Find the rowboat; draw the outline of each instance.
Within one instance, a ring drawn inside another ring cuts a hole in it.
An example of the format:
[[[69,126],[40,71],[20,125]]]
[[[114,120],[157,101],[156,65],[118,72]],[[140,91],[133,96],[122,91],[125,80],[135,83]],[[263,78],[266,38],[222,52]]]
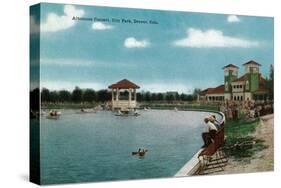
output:
[[[132,152],[132,155],[144,156],[146,153],[147,152],[149,151],[147,150],[142,151]]]
[[[59,118],[61,114],[61,113],[62,112],[58,111],[51,110],[46,117],[48,119],[54,119],[55,120],[59,119]]]

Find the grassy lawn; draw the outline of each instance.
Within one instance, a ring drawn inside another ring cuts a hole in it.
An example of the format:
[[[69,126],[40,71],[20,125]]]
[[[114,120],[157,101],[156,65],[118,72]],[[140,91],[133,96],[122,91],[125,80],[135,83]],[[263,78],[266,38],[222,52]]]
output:
[[[256,119],[252,121],[248,122],[243,119],[237,121],[231,120],[233,121],[227,121],[225,125],[225,134],[227,137],[232,138],[246,136],[249,134],[254,132],[256,128],[259,123],[259,119]]]
[[[244,161],[245,162],[249,162],[256,152],[260,151],[266,148],[266,147],[263,140],[257,139],[253,136],[250,134],[255,132],[256,128],[259,124],[260,121],[258,117],[255,120],[248,122],[243,118],[241,120],[235,121],[228,121],[225,125],[225,137],[226,135],[225,151],[229,156],[234,158],[234,160]]]

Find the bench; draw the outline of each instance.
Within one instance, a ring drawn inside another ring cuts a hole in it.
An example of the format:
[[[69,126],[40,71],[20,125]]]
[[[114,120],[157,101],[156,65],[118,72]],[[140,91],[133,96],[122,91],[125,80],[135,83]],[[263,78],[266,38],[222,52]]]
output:
[[[227,160],[226,156],[221,148],[222,148],[225,142],[224,127],[225,120],[224,116],[225,115],[221,113],[222,117],[223,115],[223,120],[220,126],[220,128],[217,132],[212,142],[205,148],[202,151],[198,156],[199,160],[201,164],[199,170],[201,173],[207,170],[214,169],[218,169],[221,171],[222,171],[228,160]]]

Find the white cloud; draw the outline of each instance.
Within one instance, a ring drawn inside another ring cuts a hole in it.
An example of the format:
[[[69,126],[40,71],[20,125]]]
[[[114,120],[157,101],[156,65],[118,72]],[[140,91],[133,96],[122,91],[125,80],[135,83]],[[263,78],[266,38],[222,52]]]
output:
[[[133,37],[128,37],[130,38],[126,38],[124,42],[124,46],[127,48],[144,48],[149,46],[150,44],[151,43],[147,40],[137,40],[137,39]]]
[[[92,25],[92,29],[95,30],[108,30],[113,28],[113,26],[100,22],[94,22]]]
[[[47,16],[46,20],[41,25],[41,31],[44,32],[54,32],[62,30],[67,29],[75,25],[76,21],[71,19],[75,16],[76,17],[82,17],[84,14],[84,10],[80,9],[76,9],[75,6],[71,5],[65,5],[64,8],[64,14],[62,15],[58,15],[54,13],[49,13]]]
[[[174,42],[174,45],[182,47],[203,48],[224,48],[239,47],[244,48],[257,47],[260,45],[259,42],[255,41],[245,40],[247,39],[238,38],[230,36],[225,36],[222,31],[212,29],[204,31],[199,29],[191,28],[190,27],[187,31],[187,37],[183,39],[178,40]]]
[[[231,23],[236,22],[240,22],[240,20],[238,16],[234,15],[230,15],[227,17],[227,21]]]

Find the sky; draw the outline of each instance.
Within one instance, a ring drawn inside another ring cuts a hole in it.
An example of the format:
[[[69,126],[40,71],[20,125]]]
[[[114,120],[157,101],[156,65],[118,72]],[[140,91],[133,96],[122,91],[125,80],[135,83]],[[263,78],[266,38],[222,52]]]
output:
[[[31,45],[31,67],[37,67],[40,61],[40,78],[41,88],[73,90],[76,85],[82,88],[91,88],[96,90],[108,88],[109,85],[125,78],[132,81],[140,86],[140,91],[162,92],[171,91],[177,91],[181,93],[192,93],[195,88],[215,87],[223,83],[224,76],[222,67],[231,63],[239,66],[239,75],[243,74],[244,70],[242,64],[250,60],[254,60],[261,64],[261,73],[267,77],[269,73],[269,66],[274,63],[274,40],[273,29],[274,23],[273,18],[248,16],[187,12],[165,11],[88,6],[53,4],[47,4],[43,3],[40,10],[31,9],[30,22],[31,26],[31,44],[35,43],[39,38],[40,42],[40,55],[32,52],[36,49]],[[134,19],[139,21],[134,23]]]

